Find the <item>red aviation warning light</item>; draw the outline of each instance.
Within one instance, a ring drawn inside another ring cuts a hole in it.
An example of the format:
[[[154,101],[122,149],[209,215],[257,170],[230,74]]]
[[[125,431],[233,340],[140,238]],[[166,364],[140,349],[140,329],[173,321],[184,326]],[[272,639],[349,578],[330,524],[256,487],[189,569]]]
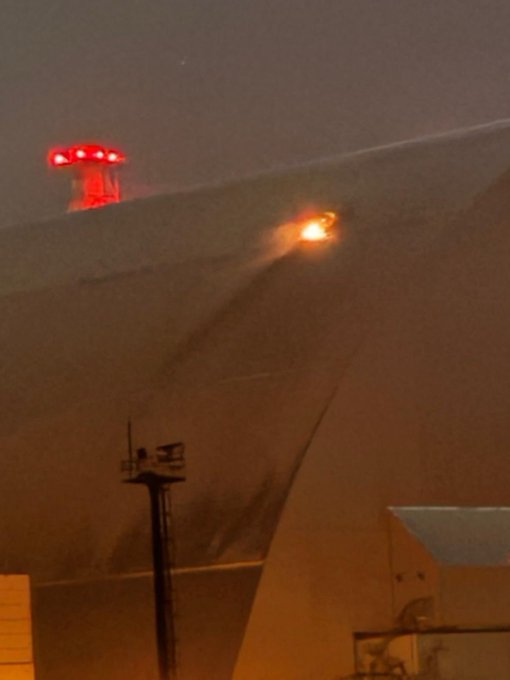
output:
[[[70,211],[94,208],[121,201],[120,186],[117,171],[119,166],[127,161],[125,155],[116,149],[108,148],[95,144],[80,144],[71,147],[49,151],[48,162],[51,167],[58,168],[70,168],[73,173],[72,185],[73,189],[73,195],[69,204]]]

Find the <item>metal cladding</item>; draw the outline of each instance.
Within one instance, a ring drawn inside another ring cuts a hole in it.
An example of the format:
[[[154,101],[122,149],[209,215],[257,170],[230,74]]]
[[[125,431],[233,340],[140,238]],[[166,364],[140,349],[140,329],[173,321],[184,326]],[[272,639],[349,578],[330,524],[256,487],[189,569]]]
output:
[[[496,597],[489,608],[475,595],[478,573],[445,571],[424,546],[409,541],[399,513],[388,508],[508,505],[510,380],[507,353],[510,337],[508,249],[510,201],[507,152],[510,127],[499,127],[390,147],[279,174],[176,196],[157,197],[0,232],[0,293],[2,372],[0,444],[3,452],[1,553],[6,573],[29,573],[33,583],[36,676],[41,680],[155,677],[147,511],[144,491],[119,483],[118,461],[125,456],[125,423],[132,418],[134,446],[153,450],[163,441],[186,441],[188,480],[173,493],[176,539],[176,620],[181,680],[245,680],[343,677],[354,671],[353,637],[440,620],[483,626],[502,620]],[[340,215],[339,236],[314,247],[286,228],[300,216],[332,213]],[[449,596],[442,609],[433,605],[438,582]],[[504,590],[506,571],[494,577]],[[390,531],[396,560],[390,566]]]

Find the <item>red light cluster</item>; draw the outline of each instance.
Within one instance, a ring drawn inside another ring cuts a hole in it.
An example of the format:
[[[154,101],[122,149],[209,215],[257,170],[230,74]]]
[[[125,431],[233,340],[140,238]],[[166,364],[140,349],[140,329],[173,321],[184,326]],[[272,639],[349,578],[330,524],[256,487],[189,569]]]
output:
[[[51,150],[48,157],[49,164],[55,167],[60,167],[72,165],[78,163],[100,163],[110,165],[119,164],[125,162],[126,158],[120,151],[98,145],[90,144],[82,144],[73,146],[65,149]]]

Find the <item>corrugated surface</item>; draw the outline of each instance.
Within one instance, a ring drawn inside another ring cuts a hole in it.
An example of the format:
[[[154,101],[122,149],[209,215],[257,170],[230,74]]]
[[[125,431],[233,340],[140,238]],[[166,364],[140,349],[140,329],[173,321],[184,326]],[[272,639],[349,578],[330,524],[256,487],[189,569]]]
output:
[[[34,677],[30,593],[30,584],[28,576],[22,575],[0,575],[0,680],[29,680]]]

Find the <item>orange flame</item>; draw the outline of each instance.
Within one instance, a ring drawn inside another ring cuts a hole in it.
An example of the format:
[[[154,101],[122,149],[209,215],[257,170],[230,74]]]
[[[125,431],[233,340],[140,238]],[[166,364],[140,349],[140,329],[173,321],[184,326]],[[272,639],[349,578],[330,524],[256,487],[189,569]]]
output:
[[[300,240],[306,242],[318,242],[330,239],[333,235],[333,229],[338,220],[338,215],[333,212],[326,212],[307,219],[300,225]]]

